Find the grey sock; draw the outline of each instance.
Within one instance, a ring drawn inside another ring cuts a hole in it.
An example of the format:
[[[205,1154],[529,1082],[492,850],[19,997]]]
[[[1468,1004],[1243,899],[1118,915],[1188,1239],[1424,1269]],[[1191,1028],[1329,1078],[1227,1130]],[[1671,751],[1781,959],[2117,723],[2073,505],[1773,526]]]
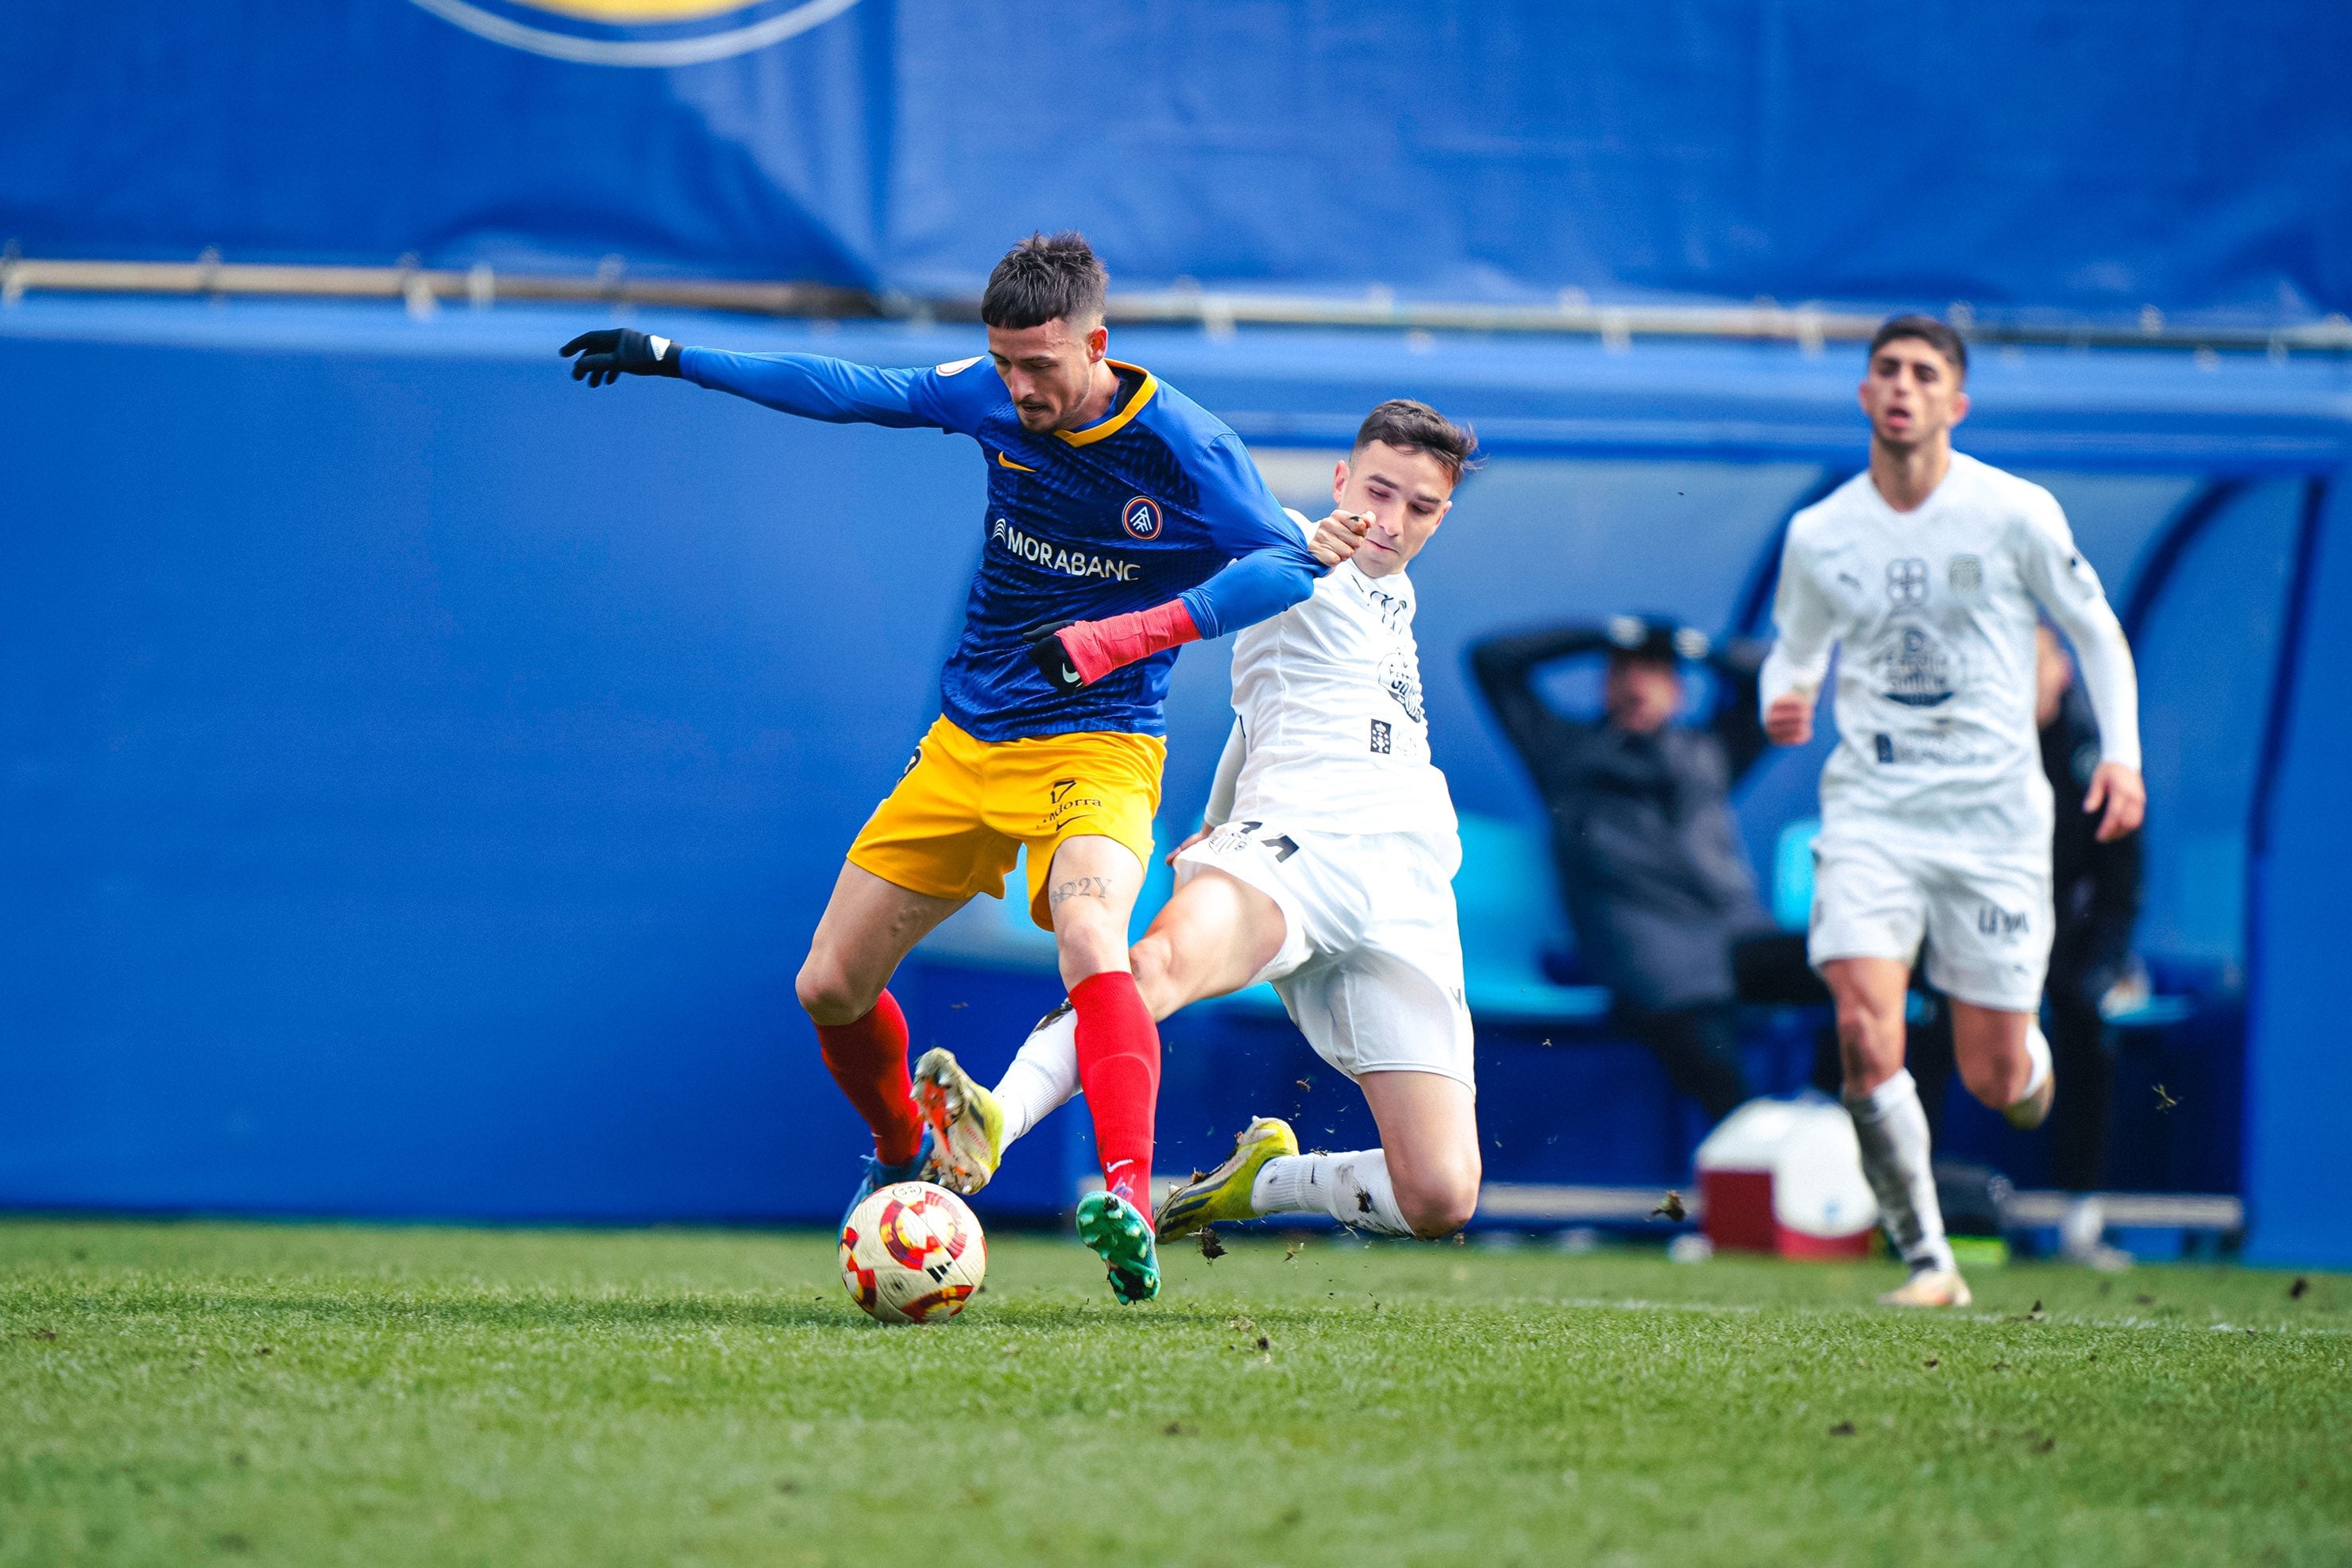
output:
[[[1863,1170],[1879,1205],[1891,1244],[1914,1271],[1924,1268],[1952,1268],[1953,1259],[1945,1234],[1932,1170],[1929,1131],[1913,1078],[1905,1068],[1867,1095],[1843,1100],[1860,1142]]]

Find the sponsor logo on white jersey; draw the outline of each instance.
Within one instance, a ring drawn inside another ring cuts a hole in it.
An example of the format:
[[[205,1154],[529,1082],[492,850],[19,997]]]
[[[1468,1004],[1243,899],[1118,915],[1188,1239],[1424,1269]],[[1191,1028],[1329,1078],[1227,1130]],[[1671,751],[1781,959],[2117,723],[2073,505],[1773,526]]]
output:
[[[1881,731],[1873,736],[1873,752],[1876,763],[1882,765],[1965,767],[1983,760],[1974,747],[1954,736],[1939,733],[1915,733],[1896,734]]]
[[[1889,701],[1913,708],[1935,707],[1948,701],[1957,692],[1964,669],[1960,655],[1939,641],[1926,626],[1912,622],[1899,622],[1891,626],[1874,660],[1882,695]]]
[[[1413,607],[1412,599],[1406,595],[1391,593],[1376,586],[1368,585],[1364,590],[1367,600],[1379,615],[1384,627],[1393,633],[1404,631],[1409,626]]]
[[[1901,558],[1890,562],[1886,568],[1887,593],[1891,603],[1901,608],[1915,608],[1925,605],[1928,595],[1928,565],[1925,560],[1917,558]]]
[[[1425,723],[1422,689],[1416,658],[1403,649],[1389,651],[1382,660],[1379,671],[1379,682],[1415,725]]]
[[[1980,905],[1977,916],[1977,928],[1981,935],[2012,941],[2032,931],[2030,911],[2008,910],[1988,900]]]

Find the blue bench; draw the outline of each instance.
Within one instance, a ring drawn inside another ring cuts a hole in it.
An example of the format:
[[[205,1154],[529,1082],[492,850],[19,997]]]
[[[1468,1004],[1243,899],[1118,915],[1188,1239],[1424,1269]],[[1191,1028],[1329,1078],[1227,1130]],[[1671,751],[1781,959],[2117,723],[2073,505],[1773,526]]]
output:
[[[1556,984],[1544,973],[1544,952],[1570,948],[1548,844],[1538,829],[1517,822],[1465,813],[1460,822],[1464,862],[1454,882],[1465,956],[1467,999],[1475,1017],[1496,1023],[1586,1025],[1607,1017],[1612,999],[1605,986]]]

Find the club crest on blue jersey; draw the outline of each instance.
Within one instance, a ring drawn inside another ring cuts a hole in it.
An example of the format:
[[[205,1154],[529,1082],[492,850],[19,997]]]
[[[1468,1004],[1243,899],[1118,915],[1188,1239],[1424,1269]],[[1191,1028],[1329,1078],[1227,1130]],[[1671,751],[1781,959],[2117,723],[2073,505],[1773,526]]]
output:
[[[1122,525],[1130,536],[1140,541],[1150,541],[1158,537],[1162,531],[1163,518],[1160,504],[1148,496],[1137,496],[1127,501],[1121,515]]]

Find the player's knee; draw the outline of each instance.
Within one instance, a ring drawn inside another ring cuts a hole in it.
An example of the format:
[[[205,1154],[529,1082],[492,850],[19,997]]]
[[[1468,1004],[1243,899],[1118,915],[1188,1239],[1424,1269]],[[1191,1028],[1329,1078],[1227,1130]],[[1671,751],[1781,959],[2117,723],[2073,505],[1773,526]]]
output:
[[[1878,1054],[1882,1031],[1875,1029],[1864,1019],[1850,1015],[1840,1015],[1836,1030],[1837,1041],[1841,1058],[1849,1078]]]
[[[1850,1005],[1842,997],[1837,1018],[1837,1041],[1845,1086],[1851,1091],[1867,1091],[1900,1068],[1904,1038],[1904,1017],[1899,1008],[1892,1011],[1859,1001]]]
[[[795,978],[797,1001],[814,1024],[829,1026],[853,1023],[872,1008],[877,996],[866,994],[840,964],[824,951],[812,950]]]
[[[1855,991],[1838,998],[1837,1017],[1841,1039],[1851,1038],[1867,1046],[1874,1046],[1902,1032],[1908,994],[1898,994],[1892,1001]]]
[[[1462,1229],[1473,1216],[1477,1204],[1481,1174],[1475,1152],[1467,1160],[1443,1170],[1418,1173],[1403,1183],[1396,1183],[1393,1163],[1390,1172],[1399,1211],[1416,1237],[1439,1240]]]
[[[1165,1010],[1161,1005],[1171,987],[1173,973],[1173,955],[1171,942],[1157,931],[1146,933],[1129,952],[1129,963],[1139,994],[1155,1017],[1165,1016]]]
[[[1061,973],[1066,985],[1072,986],[1093,974],[1129,968],[1125,914],[1114,914],[1107,904],[1097,901],[1082,903],[1075,898],[1055,911],[1055,932]]]
[[[1958,1064],[1959,1074],[1969,1093],[1983,1104],[1997,1110],[2011,1105],[2024,1095],[2032,1066],[2021,1048],[2013,1060],[2000,1058],[1964,1059]]]
[[[1441,1239],[1460,1231],[1469,1221],[1476,1209],[1476,1183],[1449,1182],[1398,1194],[1399,1208],[1414,1236],[1423,1239]]]

